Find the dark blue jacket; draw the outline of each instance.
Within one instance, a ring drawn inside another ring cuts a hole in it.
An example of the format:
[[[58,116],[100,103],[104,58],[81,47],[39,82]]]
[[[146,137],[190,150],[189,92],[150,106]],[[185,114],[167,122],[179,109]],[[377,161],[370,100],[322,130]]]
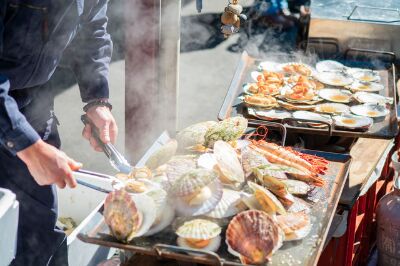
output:
[[[109,64],[112,52],[112,43],[109,35],[106,31],[107,19],[106,13],[107,7],[107,0],[0,0],[0,143],[13,154],[29,146],[38,140],[39,136],[19,110],[30,102],[29,93],[22,93],[23,97],[18,99],[12,96],[20,90],[25,92],[34,87],[44,84],[49,80],[61,60],[73,70],[79,84],[82,100],[86,102],[99,98],[109,98],[108,80]]]

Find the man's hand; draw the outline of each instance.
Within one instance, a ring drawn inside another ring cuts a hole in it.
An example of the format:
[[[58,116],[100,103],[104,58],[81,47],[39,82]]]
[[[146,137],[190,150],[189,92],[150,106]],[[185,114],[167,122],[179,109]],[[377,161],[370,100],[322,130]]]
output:
[[[63,188],[67,185],[72,188],[76,187],[77,183],[72,174],[72,171],[77,170],[83,165],[70,158],[63,152],[39,139],[39,141],[23,150],[17,153],[17,155],[27,166],[31,174],[37,183],[42,186],[45,185],[56,184],[59,188]]]
[[[104,106],[93,106],[86,113],[88,117],[99,130],[100,139],[105,143],[115,143],[118,133],[118,129],[115,120],[110,111],[108,107]],[[92,128],[88,123],[84,128],[82,133],[83,137],[87,139],[90,143],[93,148],[97,151],[103,151],[99,145],[92,135]]]

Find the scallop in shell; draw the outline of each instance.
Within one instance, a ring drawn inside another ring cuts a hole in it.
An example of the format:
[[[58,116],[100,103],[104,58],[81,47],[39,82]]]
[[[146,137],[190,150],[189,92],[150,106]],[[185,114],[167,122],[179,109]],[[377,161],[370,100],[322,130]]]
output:
[[[228,141],[234,141],[241,137],[244,133],[248,125],[248,120],[243,117],[236,116],[238,117],[232,117],[219,122],[218,124],[208,129],[205,135],[205,141],[204,145],[209,148],[213,147],[215,142],[219,140]]]
[[[347,75],[343,73],[339,72],[325,72],[321,73],[318,73],[316,76],[317,79],[321,82],[328,85],[335,86],[345,86],[351,84],[353,81],[353,79]]]
[[[286,118],[290,118],[292,115],[288,111],[282,110],[275,110],[277,109],[267,110],[258,109],[250,108],[250,107],[247,109],[250,116],[251,115],[260,118],[264,120],[274,121],[275,120],[281,120]]]
[[[166,183],[163,177],[162,183],[168,188],[172,184],[181,176],[185,173],[193,169],[197,168],[197,155],[180,155],[172,157],[166,164],[159,167],[155,170],[155,175],[154,179],[160,176],[163,176],[167,179]]]
[[[214,209],[222,197],[222,187],[218,178],[218,176],[214,171],[206,169],[200,168],[198,169],[190,170],[175,181],[170,190],[170,196],[174,198],[175,207],[179,214],[189,216],[195,216],[204,214]]]
[[[155,169],[161,165],[164,164],[170,160],[175,154],[177,150],[178,144],[177,140],[171,139],[159,149],[152,154],[147,160],[145,164],[148,168],[153,169]]]
[[[311,66],[308,65],[303,63],[293,62],[288,62],[290,63],[286,63],[278,65],[278,70],[289,74],[297,74],[305,76],[310,76],[313,74],[313,70]]]
[[[106,224],[108,225],[113,235],[118,239],[125,242],[129,242],[134,238],[144,235],[149,230],[156,218],[156,206],[154,200],[150,197],[144,194],[131,194],[123,189],[119,190],[115,190],[107,195],[104,205],[104,216]]]
[[[356,71],[352,73],[352,76],[356,79],[362,82],[373,82],[380,81],[380,77],[378,72],[368,69],[361,69],[363,70]]]
[[[284,207],[274,194],[273,194],[267,189],[253,182],[249,181],[248,180],[248,184],[250,188],[254,191],[254,195],[259,205],[261,206],[262,210],[270,214],[274,214],[278,213],[281,214],[285,214],[286,212],[285,208]]]
[[[317,127],[326,126],[325,124],[321,124],[316,121],[318,121],[329,123],[333,122],[332,121],[332,120],[329,116],[320,114],[314,112],[304,111],[297,111],[293,113],[293,117],[297,119],[310,120],[312,120],[309,122],[307,122],[310,126]],[[316,122],[310,122],[313,121],[315,121]]]
[[[358,102],[363,103],[381,104],[390,103],[390,105],[393,101],[393,98],[385,97],[381,95],[375,93],[361,92],[356,92],[354,95],[354,97]]]
[[[227,184],[232,185],[236,187],[240,186],[245,180],[243,169],[236,152],[231,145],[223,141],[217,141],[214,145],[214,156],[217,162],[218,169],[220,173],[220,178],[223,183]]]
[[[263,264],[269,261],[273,253],[282,246],[283,233],[277,223],[265,212],[254,210],[250,210],[238,214],[232,219],[227,228],[226,233],[226,242],[228,246],[228,251],[230,251],[236,256],[240,254],[240,257],[243,263],[250,264]]]
[[[308,235],[311,229],[311,224],[309,215],[303,212],[299,212],[295,213],[290,213],[283,215],[278,215],[276,218],[279,226],[283,231],[285,235],[285,241],[289,241],[302,239]]]
[[[316,70],[319,72],[337,72],[344,71],[345,67],[344,65],[339,62],[331,60],[322,60],[324,61],[319,61],[316,65]]]
[[[315,107],[315,111],[322,113],[332,114],[336,114],[349,113],[350,111],[350,107],[344,104],[338,103],[322,103],[324,104],[320,104]]]
[[[373,82],[363,82],[357,81],[348,86],[348,88],[353,91],[374,92],[377,92],[383,90],[385,87],[381,84]]]
[[[180,150],[181,148],[192,147],[198,145],[204,145],[205,139],[205,135],[209,128],[210,128],[218,124],[218,122],[212,121],[204,121],[206,122],[202,122],[189,126],[182,130],[177,133],[176,138],[178,142]]]
[[[319,96],[324,99],[332,102],[345,103],[349,103],[351,100],[352,94],[351,92],[347,90],[331,89],[323,89],[319,91]]]
[[[184,247],[195,248],[213,252],[217,251],[220,245],[221,237],[220,239],[221,228],[218,224],[204,219],[194,219],[186,222],[182,225],[176,230],[176,234],[179,236],[177,240],[178,245]]]
[[[215,208],[210,212],[205,215],[208,217],[215,218],[219,219],[233,216],[240,212],[246,210],[246,206],[242,203],[241,197],[241,193],[240,192],[228,189],[223,189],[223,194],[222,198]]]
[[[336,126],[341,127],[353,129],[358,129],[363,128],[368,129],[373,123],[373,119],[369,117],[363,116],[358,116],[349,114],[345,114],[347,115],[335,116],[333,118]]]
[[[304,182],[299,180],[287,179],[285,180],[281,180],[281,182],[285,184],[287,188],[288,192],[294,195],[307,195],[311,189],[310,185]]]
[[[359,105],[353,106],[350,108],[351,112],[357,115],[375,118],[379,117],[383,117],[389,114],[389,110],[384,106],[375,104],[362,104],[364,105]]]
[[[266,158],[261,154],[254,150],[248,147],[244,147],[241,152],[242,156],[242,167],[244,171],[246,177],[248,177],[253,173],[253,169],[257,168],[261,166],[270,164]]]
[[[163,230],[172,223],[175,216],[174,208],[171,205],[169,201],[167,192],[163,189],[159,188],[160,189],[155,189],[145,193],[154,200],[156,207],[156,218],[153,224],[149,230],[143,236],[149,236],[157,233]]]

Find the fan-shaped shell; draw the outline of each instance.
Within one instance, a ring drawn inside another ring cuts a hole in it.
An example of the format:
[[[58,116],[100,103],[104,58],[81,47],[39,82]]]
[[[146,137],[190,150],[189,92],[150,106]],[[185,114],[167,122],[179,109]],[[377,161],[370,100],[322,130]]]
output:
[[[205,139],[205,135],[207,131],[209,128],[218,124],[218,122],[212,121],[204,121],[206,122],[201,122],[187,127],[179,132],[176,136],[176,138],[179,144],[179,147],[182,148],[190,147],[198,145],[204,145]]]
[[[156,169],[155,176],[163,175],[167,178],[169,183],[172,184],[180,177],[185,173],[193,169],[197,168],[197,162],[196,164],[197,156],[193,155],[178,155],[180,156],[175,156],[170,159],[167,163],[161,166]]]
[[[278,199],[276,199],[278,198],[265,188],[257,184],[250,181],[249,180],[248,184],[250,188],[254,191],[254,194],[258,202],[261,206],[263,211],[264,211],[270,214],[276,214],[274,213],[284,214],[287,212],[286,211],[282,204]]]
[[[176,230],[176,234],[180,237],[194,239],[205,240],[213,238],[221,234],[221,227],[217,224],[211,221],[203,219],[193,219],[195,220],[187,221]]]
[[[227,143],[223,141],[217,141],[214,145],[214,155],[217,162],[220,173],[220,178],[223,183],[232,184],[236,186],[244,182],[245,180],[244,174],[242,166],[234,149]]]
[[[147,160],[146,163],[145,163],[147,167],[151,169],[155,169],[161,165],[162,165],[169,161],[175,154],[177,150],[178,144],[176,140],[172,139],[171,139],[159,149],[152,154]]]
[[[228,189],[223,189],[223,194],[221,199],[215,208],[215,209],[208,213],[206,216],[219,219],[233,216],[240,212],[245,210],[247,205],[243,205],[241,198],[241,194],[240,192]]]
[[[217,175],[215,171],[210,170],[201,168],[195,169],[190,170],[177,179],[172,186],[171,191],[172,195],[176,196],[181,197],[189,196],[197,192],[212,182],[217,179]]]
[[[288,192],[294,195],[307,195],[308,193],[311,189],[310,185],[304,182],[299,180],[288,179],[286,180],[282,180],[280,181],[286,184]]]
[[[303,212],[309,214],[311,210],[310,208],[310,204],[303,200],[303,199],[296,197],[294,197],[294,202],[287,210],[288,213],[292,213]]]
[[[130,194],[122,189],[120,190],[115,190],[107,195],[104,205],[104,216],[106,224],[108,225],[113,235],[119,240],[128,242],[134,238],[141,236],[147,232],[153,223],[156,217],[156,207],[154,201],[149,196],[142,194]]]
[[[212,148],[217,140],[230,141],[236,140],[242,136],[247,128],[248,122],[246,118],[240,117],[233,117],[224,120],[213,126],[208,129],[205,135],[205,141],[204,145],[207,147]]]
[[[311,224],[309,215],[303,212],[299,212],[295,213],[289,213],[285,215],[278,215],[276,218],[279,226],[283,231],[285,235],[285,241],[298,240],[303,238],[308,235],[311,229]]]
[[[253,264],[263,264],[268,261],[269,261],[274,251],[276,251],[282,244],[282,232],[277,224],[269,215],[264,212],[255,210],[250,210],[241,213],[234,217],[229,224],[226,233],[226,240],[227,244],[231,250],[235,251],[234,256],[238,253],[243,257],[244,261]]]
[[[248,147],[244,147],[242,150],[242,164],[244,172],[246,177],[248,177],[253,173],[253,169],[257,168],[261,166],[270,164],[266,158],[261,154]]]

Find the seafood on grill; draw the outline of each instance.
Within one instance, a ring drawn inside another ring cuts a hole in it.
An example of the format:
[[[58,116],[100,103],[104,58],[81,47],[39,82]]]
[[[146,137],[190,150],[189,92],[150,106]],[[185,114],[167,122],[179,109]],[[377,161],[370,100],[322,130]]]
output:
[[[273,253],[281,247],[283,241],[284,235],[282,230],[274,219],[266,213],[258,210],[250,210],[239,213],[231,220],[226,231],[226,242],[228,246],[228,251],[234,255],[239,257],[244,264],[252,264],[263,265],[270,260]]]
[[[313,73],[313,71],[311,67],[307,65],[302,63],[293,62],[291,63],[287,63],[281,64],[278,68],[285,73],[290,74],[297,74],[305,76],[311,76]]]
[[[259,167],[262,166],[270,164],[266,158],[260,153],[246,146],[242,149],[241,153],[242,157],[242,167],[244,171],[246,177],[248,177],[252,174],[254,169]]]
[[[332,102],[343,103],[348,103],[350,102],[352,97],[352,93],[351,92],[347,90],[331,89],[323,89],[319,91],[319,96],[324,99]]]
[[[175,154],[177,150],[178,144],[178,143],[175,139],[171,139],[159,149],[152,154],[148,159],[145,164],[148,168],[153,169],[155,169],[169,161]]]
[[[367,130],[373,123],[373,119],[369,117],[363,116],[359,116],[348,114],[344,114],[339,116],[334,116],[333,119],[336,126],[345,128],[356,129],[363,129]]]
[[[293,75],[289,77],[287,81],[289,84],[300,85],[304,86],[310,89],[319,90],[325,87],[322,83],[310,77],[299,75]]]
[[[223,193],[221,184],[218,178],[218,175],[215,171],[202,168],[198,168],[189,171],[184,174],[175,181],[174,182],[170,190],[170,196],[174,202],[176,211],[181,215],[186,216],[195,216],[207,213],[214,209],[221,199]]]
[[[297,195],[302,196],[306,195],[310,192],[311,188],[311,186],[306,183],[302,181],[290,179],[284,179],[279,181],[286,185],[286,188],[289,193],[293,195]]]
[[[147,167],[145,166],[143,167],[133,167],[130,173],[129,174],[123,173],[120,172],[115,175],[116,178],[122,181],[126,181],[130,179],[151,179],[152,175],[152,171]]]
[[[204,145],[205,141],[205,135],[208,130],[213,126],[217,125],[218,123],[219,122],[211,121],[204,121],[206,122],[202,122],[191,125],[178,132],[176,136],[176,139],[178,142],[179,149],[184,149],[190,147],[192,147],[198,145]]]
[[[291,113],[285,110],[278,110],[276,109],[266,110],[255,108],[248,107],[247,110],[249,115],[254,116],[263,120],[273,121],[277,120],[281,120],[283,119],[292,117]]]
[[[298,212],[294,213],[288,213],[284,215],[279,215],[275,217],[279,226],[283,231],[285,235],[284,241],[290,241],[302,239],[308,235],[311,230],[311,224],[309,215],[304,212]]]
[[[255,82],[263,81],[266,84],[274,84],[283,85],[285,81],[284,82],[284,77],[281,73],[273,71],[268,71],[264,70],[262,71],[255,71],[251,72],[251,76]]]
[[[234,117],[228,118],[209,128],[205,134],[205,139],[204,146],[211,149],[216,141],[221,140],[229,142],[231,141],[235,141],[241,137],[244,133],[248,125],[248,120],[243,117],[238,116]]]
[[[220,233],[221,235],[221,227],[214,222],[208,220],[202,219],[194,219],[184,222],[176,231],[177,236],[178,234],[177,244],[182,247],[192,248],[215,252],[219,249],[220,244],[221,240]]]
[[[292,87],[287,87],[283,90],[282,90],[284,98],[287,100],[292,101],[301,102],[314,101],[318,100],[318,97],[316,92],[313,88],[307,87],[309,86],[301,83],[298,83]]]
[[[285,214],[286,210],[282,204],[274,194],[264,187],[248,180],[248,184],[253,193],[253,194],[249,196],[244,196],[242,199],[245,204],[251,209],[260,206],[260,210],[264,211],[269,214],[273,215],[277,213],[280,214]],[[258,204],[255,204],[254,199],[255,199]]]
[[[315,111],[320,113],[335,114],[341,114],[350,112],[350,107],[347,105],[339,103],[322,103],[324,104],[320,104],[315,107]]]
[[[351,107],[350,109],[353,114],[361,116],[369,117],[373,118],[384,117],[390,113],[390,111],[385,107],[387,106],[376,104],[365,104],[361,105],[356,105]]]
[[[168,198],[168,194],[163,188],[159,188],[150,191],[145,194],[150,197],[154,200],[156,207],[156,218],[149,230],[143,236],[148,236],[153,235],[163,230],[172,223],[175,216],[175,212]]]
[[[147,179],[129,179],[122,183],[126,191],[130,193],[145,193],[152,190],[160,188],[159,184],[158,184]]]
[[[231,145],[226,142],[222,141],[216,141],[214,145],[213,152],[215,159],[217,163],[216,168],[219,174],[219,177],[222,183],[229,185],[231,185],[236,188],[240,187],[245,180],[245,178],[242,166],[240,160],[238,159],[238,155]]]
[[[247,83],[243,85],[243,89],[245,93],[250,94],[270,95],[272,96],[275,95],[279,94],[280,92],[281,85],[277,83],[272,83],[268,84],[263,81],[259,81],[256,83]]]
[[[233,216],[242,211],[246,210],[247,206],[242,202],[241,197],[242,196],[241,192],[235,191],[236,190],[226,189],[224,187],[222,197],[220,201],[214,209],[210,212],[205,215],[208,217],[219,219]]]
[[[257,95],[247,95],[244,97],[244,101],[247,105],[252,106],[261,107],[265,109],[270,109],[278,106],[277,100],[273,96],[260,94],[255,94]]]
[[[168,189],[172,183],[185,173],[193,169],[197,168],[197,161],[198,155],[176,155],[171,158],[167,163],[157,168],[154,172],[154,176],[153,181],[161,183],[164,188],[168,190]]]
[[[264,186],[270,191],[277,196],[283,205],[287,207],[291,206],[294,202],[294,198],[293,197],[288,191],[286,184],[282,182],[276,176],[275,178],[275,173],[272,171],[264,171],[258,168],[257,168],[253,170],[253,171],[259,182]]]
[[[142,236],[148,231],[153,224],[156,218],[156,204],[152,198],[144,194],[133,194],[129,193],[124,189],[118,189],[120,190],[115,190],[107,195],[104,204],[104,211],[103,213],[105,221],[114,237],[123,242],[130,242],[133,238]]]

